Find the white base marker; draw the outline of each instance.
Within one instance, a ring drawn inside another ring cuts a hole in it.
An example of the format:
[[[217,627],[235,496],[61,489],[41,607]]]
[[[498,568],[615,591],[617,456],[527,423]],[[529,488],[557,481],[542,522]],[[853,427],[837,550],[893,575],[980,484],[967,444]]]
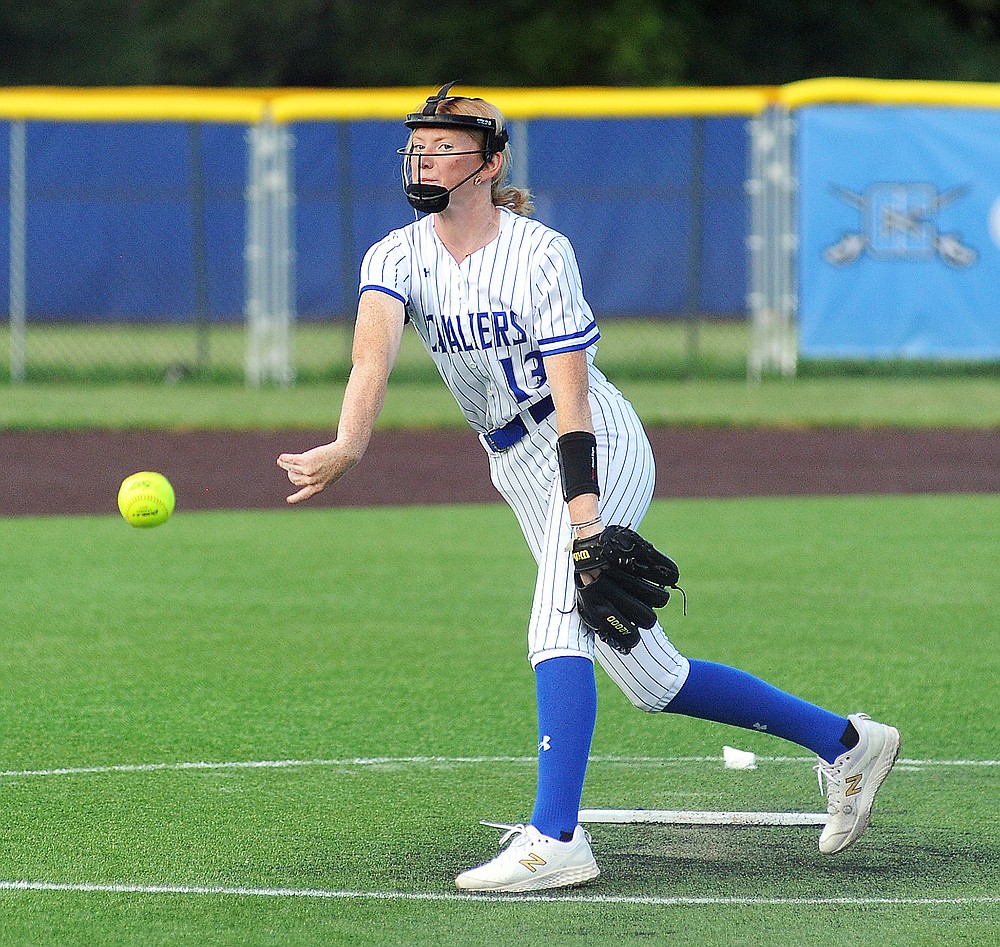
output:
[[[628,809],[611,809],[589,808],[580,810],[578,820],[582,823],[695,825],[770,826],[809,826],[824,825],[828,818],[827,813],[723,811]]]

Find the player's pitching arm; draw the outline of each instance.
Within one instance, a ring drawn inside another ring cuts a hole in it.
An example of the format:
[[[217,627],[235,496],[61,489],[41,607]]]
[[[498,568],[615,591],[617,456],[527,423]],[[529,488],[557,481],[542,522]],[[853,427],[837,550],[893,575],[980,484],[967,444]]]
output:
[[[399,352],[404,324],[404,305],[397,299],[377,290],[368,290],[360,296],[352,352],[352,368],[345,392],[335,440],[302,453],[283,453],[277,459],[277,465],[286,471],[289,481],[299,490],[286,498],[288,503],[295,504],[310,498],[343,476],[359,462],[367,449],[375,423],[384,405],[388,378]]]

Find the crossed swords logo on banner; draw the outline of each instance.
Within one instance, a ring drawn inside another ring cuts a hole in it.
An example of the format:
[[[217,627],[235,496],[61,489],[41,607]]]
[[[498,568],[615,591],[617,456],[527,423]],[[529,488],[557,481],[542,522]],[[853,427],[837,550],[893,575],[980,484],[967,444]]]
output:
[[[964,185],[940,192],[932,183],[877,183],[860,194],[838,186],[833,187],[834,193],[862,214],[862,230],[843,234],[841,239],[824,250],[824,259],[833,266],[846,266],[852,264],[864,253],[881,260],[922,259],[935,255],[950,266],[963,269],[972,265],[978,260],[978,251],[962,242],[957,232],[942,232],[934,224],[935,215],[967,194],[970,186]]]

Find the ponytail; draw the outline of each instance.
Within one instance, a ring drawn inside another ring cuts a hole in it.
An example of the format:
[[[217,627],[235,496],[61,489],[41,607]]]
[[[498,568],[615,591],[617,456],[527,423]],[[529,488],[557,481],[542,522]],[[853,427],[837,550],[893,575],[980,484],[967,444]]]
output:
[[[529,190],[514,186],[504,185],[498,180],[501,175],[505,176],[502,168],[500,174],[494,179],[491,191],[493,205],[506,208],[519,215],[529,217],[533,214],[535,207]]]

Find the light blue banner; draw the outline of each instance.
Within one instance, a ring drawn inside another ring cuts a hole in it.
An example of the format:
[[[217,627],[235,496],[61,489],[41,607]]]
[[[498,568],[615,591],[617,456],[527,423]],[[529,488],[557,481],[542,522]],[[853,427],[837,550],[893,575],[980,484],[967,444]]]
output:
[[[799,174],[799,350],[803,357],[872,357],[1000,359],[1000,113],[977,109],[823,105],[798,111],[797,157]]]

